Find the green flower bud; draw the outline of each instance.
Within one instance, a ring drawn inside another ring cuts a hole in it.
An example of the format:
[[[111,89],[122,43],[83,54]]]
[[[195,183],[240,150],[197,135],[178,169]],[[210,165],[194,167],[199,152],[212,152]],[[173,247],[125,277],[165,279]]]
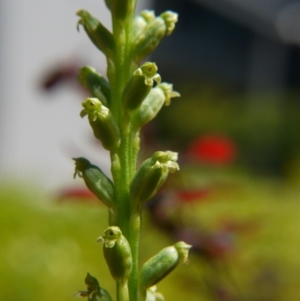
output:
[[[101,141],[104,148],[108,150],[113,150],[119,147],[120,143],[120,131],[118,126],[116,122],[109,109],[103,105],[99,99],[95,98],[88,98],[81,104],[84,108],[80,113],[81,118],[88,114],[89,121],[94,133],[95,137]]]
[[[139,207],[145,202],[154,196],[164,183],[168,177],[169,173],[173,173],[177,170],[179,170],[179,166],[177,162],[178,154],[174,152],[168,151],[165,152],[159,151],[154,153],[152,157],[144,161],[139,168],[133,178],[130,185],[130,196],[133,203],[134,204]]]
[[[82,85],[84,87],[90,92],[92,96],[98,98],[105,106],[109,106],[111,93],[110,90],[110,86],[107,80],[102,76],[98,73],[97,73],[95,69],[89,66],[85,66],[80,69],[77,78],[78,80]]]
[[[87,287],[87,291],[78,291],[76,295],[76,296],[83,297],[88,297],[88,301],[112,301],[112,299],[109,293],[104,289],[100,287],[98,280],[94,277],[87,273],[87,275],[85,279],[85,283]]]
[[[87,159],[82,157],[78,158],[72,158],[75,162],[75,168],[74,179],[77,175],[82,178],[83,178],[89,190],[93,192],[105,205],[109,207],[113,207],[114,203],[115,191],[113,182],[104,174],[100,168],[90,163]]]
[[[173,31],[175,28],[175,23],[179,22],[178,21],[178,14],[174,12],[170,11],[163,12],[160,16],[164,21],[166,25],[167,30],[166,34],[167,36],[171,35]]]
[[[126,238],[122,234],[121,230],[115,226],[111,226],[105,231],[103,236],[100,237],[96,240],[99,242],[103,242],[104,244],[103,249],[104,255],[112,276],[116,282],[117,281],[125,282],[127,281],[132,268],[132,261],[131,250],[128,242]]]
[[[140,273],[140,286],[142,291],[146,290],[156,284],[164,278],[173,270],[174,270],[179,263],[181,261],[188,264],[188,253],[191,246],[182,241],[180,241],[172,246],[164,248],[157,254],[148,260],[143,266]]]
[[[173,31],[175,27],[175,24],[178,20],[178,14],[170,11],[166,11],[158,17],[152,19],[144,26],[142,30],[139,30],[135,38],[135,60],[139,62],[149,55],[149,54],[155,50],[158,45],[165,35],[170,35]]]
[[[134,41],[145,28],[149,22],[153,20],[155,17],[154,11],[146,10],[142,10],[134,19]]]
[[[141,127],[156,117],[163,105],[169,105],[171,101],[171,98],[181,96],[178,92],[172,90],[173,87],[172,84],[165,83],[161,83],[152,89],[143,101],[141,105],[137,111],[133,113],[132,119],[133,125],[136,129]]]
[[[96,47],[100,50],[107,56],[111,56],[112,53],[115,47],[115,44],[113,36],[109,30],[101,24],[101,22],[97,20],[97,19],[90,15],[90,13],[84,10],[80,10],[77,14],[77,15],[82,18],[78,21],[77,26],[77,30],[81,24],[84,28],[89,37]]]
[[[161,79],[160,75],[156,73],[158,69],[155,63],[147,62],[135,71],[129,80],[125,88],[124,89],[122,99],[125,109],[132,111],[138,108],[147,95],[150,91],[153,86],[154,82],[160,83]]]

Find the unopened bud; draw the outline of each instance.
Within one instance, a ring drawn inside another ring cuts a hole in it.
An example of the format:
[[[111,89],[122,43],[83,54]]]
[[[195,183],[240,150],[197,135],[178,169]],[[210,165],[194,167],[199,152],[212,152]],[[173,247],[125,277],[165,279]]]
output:
[[[114,198],[115,194],[114,185],[112,181],[104,174],[100,168],[90,163],[87,159],[81,157],[79,158],[74,158],[75,164],[75,169],[74,178],[77,176],[82,177],[86,185],[98,198],[100,200],[107,206],[111,208],[114,206]]]
[[[77,14],[77,15],[82,18],[78,21],[77,26],[78,29],[80,24],[83,26],[90,39],[98,49],[102,51],[106,56],[111,56],[112,52],[115,48],[115,44],[113,36],[109,30],[99,21],[97,19],[90,15],[90,13],[84,10],[80,10]]]
[[[163,105],[169,105],[171,101],[171,98],[181,96],[178,92],[172,90],[173,87],[172,84],[165,83],[161,83],[152,89],[143,101],[141,105],[137,111],[133,113],[132,120],[133,124],[136,129],[141,127],[153,119],[154,119],[161,109]]]
[[[140,286],[142,290],[146,290],[156,284],[168,275],[171,271],[175,269],[180,262],[188,263],[188,253],[191,246],[182,241],[180,241],[172,246],[164,248],[157,254],[148,260],[143,266],[140,273]]]
[[[80,69],[77,78],[82,85],[84,87],[90,92],[92,96],[98,98],[105,106],[109,107],[110,99],[110,86],[107,80],[102,76],[98,73],[97,73],[95,69],[89,66],[85,66]]]
[[[147,201],[154,196],[161,187],[165,182],[169,174],[169,173],[173,173],[177,170],[179,170],[179,166],[177,162],[176,163],[178,157],[177,153],[169,151],[163,152],[159,151],[154,153],[152,157],[144,161],[138,169],[131,182],[130,187],[130,196],[133,204],[139,208]]]

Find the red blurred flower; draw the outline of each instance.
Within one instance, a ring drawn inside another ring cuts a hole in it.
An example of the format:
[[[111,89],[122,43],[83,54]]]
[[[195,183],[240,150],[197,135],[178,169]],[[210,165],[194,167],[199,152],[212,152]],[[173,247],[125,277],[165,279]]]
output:
[[[237,151],[235,143],[230,139],[228,137],[216,135],[205,135],[200,138],[195,140],[188,149],[187,153],[192,159],[206,163],[211,164],[225,164],[232,163],[235,159],[237,155]]]
[[[57,197],[56,195],[56,200],[60,202],[70,202],[75,203],[73,202],[93,203],[98,203],[98,200],[93,193],[89,190],[85,188],[78,188],[72,187],[70,188],[65,188],[58,192]]]
[[[211,190],[210,188],[201,188],[201,189],[186,191],[188,190],[180,190],[176,192],[178,199],[183,203],[190,203],[197,202],[204,199],[205,198],[210,194]]]

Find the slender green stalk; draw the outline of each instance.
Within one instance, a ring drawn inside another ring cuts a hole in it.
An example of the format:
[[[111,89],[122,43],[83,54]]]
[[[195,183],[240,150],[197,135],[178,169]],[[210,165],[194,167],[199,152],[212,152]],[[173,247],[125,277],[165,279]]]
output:
[[[113,27],[113,33],[117,46],[116,48],[114,66],[115,72],[107,71],[111,75],[112,105],[112,109],[117,117],[118,124],[121,130],[121,145],[119,151],[113,156],[118,156],[120,163],[117,167],[112,166],[112,172],[115,184],[117,208],[117,216],[116,223],[120,228],[125,236],[128,240],[131,248],[133,265],[131,274],[129,280],[129,286],[130,300],[137,300],[138,282],[138,254],[139,244],[140,218],[139,214],[132,215],[132,210],[129,195],[129,185],[136,169],[137,155],[136,144],[132,135],[130,122],[127,116],[122,111],[122,93],[133,71],[135,66],[132,62],[132,40],[133,22],[136,3],[136,0],[130,2],[130,8],[125,20],[121,23],[113,15],[112,19]],[[127,300],[117,298],[120,300],[125,301]]]
[[[117,287],[116,286],[117,294],[117,300],[127,301],[132,300],[129,297],[129,293],[127,283],[122,283],[121,281],[117,281],[116,285]]]

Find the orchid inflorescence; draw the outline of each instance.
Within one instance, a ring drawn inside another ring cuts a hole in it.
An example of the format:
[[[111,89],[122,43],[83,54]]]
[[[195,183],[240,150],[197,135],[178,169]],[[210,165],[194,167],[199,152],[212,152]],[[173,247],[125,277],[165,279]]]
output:
[[[91,192],[108,208],[109,226],[97,240],[103,243],[103,253],[112,277],[116,283],[116,301],[140,301],[163,300],[162,295],[156,291],[156,285],[176,267],[180,261],[187,263],[188,252],[191,246],[182,241],[165,248],[151,258],[139,270],[138,253],[142,210],[145,203],[151,199],[165,182],[170,174],[179,170],[178,153],[170,151],[157,151],[137,168],[137,158],[140,147],[140,132],[142,127],[156,117],[162,107],[170,105],[172,98],[181,96],[173,88],[172,84],[162,82],[155,63],[144,61],[150,53],[154,51],[162,39],[173,32],[178,16],[175,12],[167,11],[157,16],[153,11],[145,10],[135,16],[136,0],[104,0],[112,16],[112,31],[108,30],[102,23],[85,10],[81,10],[77,13],[79,20],[77,25],[78,29],[82,26],[93,44],[105,55],[107,62],[107,79],[90,66],[81,67],[77,78],[82,85],[91,94],[82,104],[81,117],[87,117],[94,135],[110,153],[112,180],[102,170],[83,157],[75,158],[75,176],[81,177]],[[88,273],[85,279],[88,291],[80,291],[76,294],[91,301],[101,300],[113,300],[109,293],[101,287],[97,279]]]

